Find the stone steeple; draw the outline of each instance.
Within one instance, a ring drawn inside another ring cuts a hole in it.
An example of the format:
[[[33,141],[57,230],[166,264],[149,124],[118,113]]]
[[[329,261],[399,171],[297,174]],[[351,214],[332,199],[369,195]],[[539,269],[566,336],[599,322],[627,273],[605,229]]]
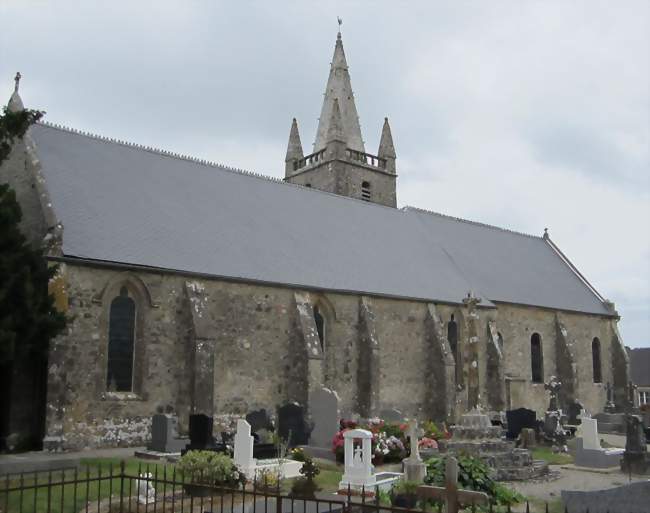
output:
[[[19,94],[19,83],[22,75],[18,72],[15,77],[15,88],[12,94],[8,103],[7,108],[9,112],[19,112],[25,109],[21,98]]]
[[[337,38],[319,121],[314,147],[314,153],[326,148],[330,122],[335,100],[338,100],[341,116],[342,129],[346,139],[347,147],[356,151],[365,152],[358,115],[351,86],[351,82],[340,31]]]
[[[378,150],[378,157],[386,159],[386,169],[389,171],[394,173],[396,171],[395,166],[396,154],[388,118],[386,117],[383,125],[380,142]]]
[[[318,126],[313,153],[304,156],[295,119],[292,124],[285,163],[285,181],[295,184],[390,207],[396,207],[396,156],[388,119],[384,121],[378,155],[366,153],[362,137],[340,32],[337,39]]]
[[[293,118],[289,138],[285,162],[285,176],[289,177],[292,173],[296,164],[304,157],[302,145],[300,137],[296,118]]]

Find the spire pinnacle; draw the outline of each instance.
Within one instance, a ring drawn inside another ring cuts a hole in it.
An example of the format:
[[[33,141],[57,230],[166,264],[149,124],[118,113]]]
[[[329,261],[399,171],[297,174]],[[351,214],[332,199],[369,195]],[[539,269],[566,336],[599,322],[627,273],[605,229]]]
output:
[[[9,112],[19,112],[25,109],[21,98],[19,94],[19,86],[20,80],[22,76],[19,71],[17,72],[14,79],[15,83],[14,91],[11,96],[8,103],[7,108]]]
[[[287,162],[302,159],[304,155],[300,137],[297,123],[296,118],[293,118],[289,138],[285,162]]]
[[[358,115],[352,90],[349,72],[344,50],[340,30],[336,42],[325,93],[314,146],[314,152],[324,149],[329,138],[329,125],[334,105],[334,101],[338,99],[343,137],[349,148],[359,151],[365,152]]]
[[[396,154],[391,131],[388,119],[386,116],[383,126],[380,141],[378,152],[378,156],[381,158],[389,158],[396,159]]]

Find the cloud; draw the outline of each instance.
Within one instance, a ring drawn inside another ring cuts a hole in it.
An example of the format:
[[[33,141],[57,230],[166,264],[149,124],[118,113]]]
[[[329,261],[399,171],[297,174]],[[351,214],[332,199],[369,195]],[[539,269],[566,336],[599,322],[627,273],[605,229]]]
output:
[[[649,129],[650,125],[650,13],[645,0],[614,4],[607,1],[410,2],[408,6],[390,1],[284,2],[133,2],[1,1],[0,19],[7,20],[0,35],[0,98],[9,98],[14,72],[23,72],[22,95],[28,105],[46,109],[50,121],[282,177],[285,146],[292,117],[297,117],[306,153],[311,149],[334,44],[337,15],[344,17],[343,36],[367,150],[377,149],[383,117],[389,115],[398,156],[398,202],[537,234],[549,226],[552,237],[603,295],[615,301],[622,315],[621,330],[627,344],[647,346],[650,329]]]

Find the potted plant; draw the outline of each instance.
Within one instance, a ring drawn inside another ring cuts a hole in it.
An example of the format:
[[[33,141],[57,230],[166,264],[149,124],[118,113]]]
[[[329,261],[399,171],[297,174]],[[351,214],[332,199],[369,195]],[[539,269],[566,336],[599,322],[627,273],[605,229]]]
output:
[[[418,500],[417,489],[420,484],[412,481],[400,480],[392,489],[392,504],[395,506],[410,509],[414,509]]]
[[[255,488],[267,492],[276,492],[280,489],[281,481],[281,477],[278,469],[264,469],[257,472],[255,483]]]
[[[311,457],[307,457],[300,470],[301,477],[294,481],[291,491],[291,495],[303,498],[315,498],[315,492],[320,489],[315,481],[315,477],[320,473],[320,469],[318,467],[313,461]]]
[[[211,451],[188,451],[180,460],[176,467],[183,480],[185,493],[194,496],[207,496],[221,492],[214,488],[235,488],[246,482],[245,475],[239,471],[231,458],[224,454]]]

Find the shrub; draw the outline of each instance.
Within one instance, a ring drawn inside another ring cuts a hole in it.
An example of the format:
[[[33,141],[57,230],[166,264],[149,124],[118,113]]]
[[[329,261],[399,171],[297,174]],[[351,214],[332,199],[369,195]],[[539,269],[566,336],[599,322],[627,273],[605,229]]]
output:
[[[245,474],[241,473],[231,458],[224,454],[218,453],[211,451],[188,451],[180,460],[176,467],[180,473],[184,481],[188,481],[194,483],[235,487],[246,482]]]
[[[494,481],[490,476],[490,470],[487,464],[478,458],[465,455],[460,455],[458,458],[458,480],[460,488],[487,493],[491,500],[500,505],[511,505],[523,501],[524,497],[520,494]],[[427,460],[427,475],[424,483],[436,486],[444,486],[445,482],[445,473],[446,457],[437,457]]]

